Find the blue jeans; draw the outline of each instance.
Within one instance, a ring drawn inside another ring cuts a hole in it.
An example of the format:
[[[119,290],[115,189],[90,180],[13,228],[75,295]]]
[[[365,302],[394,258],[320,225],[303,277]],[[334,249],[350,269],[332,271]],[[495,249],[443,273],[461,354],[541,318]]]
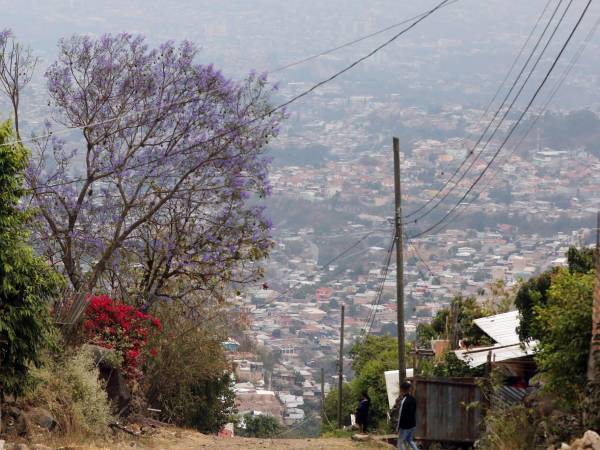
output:
[[[398,450],[405,450],[405,446],[404,443],[408,444],[409,448],[413,450],[419,450],[416,444],[413,439],[415,433],[416,427],[408,429],[400,429],[399,431]]]

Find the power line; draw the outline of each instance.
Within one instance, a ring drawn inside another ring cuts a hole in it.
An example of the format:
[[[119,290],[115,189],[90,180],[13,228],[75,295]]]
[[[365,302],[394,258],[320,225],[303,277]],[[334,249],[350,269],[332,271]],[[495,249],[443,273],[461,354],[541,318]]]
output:
[[[405,237],[409,244],[413,249],[417,257],[426,268],[430,276],[432,276],[433,272],[428,264],[421,255],[417,247],[414,243],[412,239],[411,240],[405,232]]]
[[[380,282],[376,296],[371,304],[371,309],[361,330],[360,336],[366,339],[370,333],[376,317],[377,315],[377,309],[380,304],[387,277],[396,240],[394,234],[387,252],[385,261],[380,274]]]
[[[336,255],[323,264],[321,271],[322,271],[326,268],[346,255],[351,251],[357,247],[369,237],[376,233],[380,232],[382,230],[371,230],[341,252]],[[271,299],[270,303],[256,307],[255,310],[261,308],[271,307],[273,302],[275,302],[284,297],[290,292],[298,288],[304,283],[298,282],[285,290],[272,299]]]
[[[361,37],[313,55],[282,66],[266,72],[270,74],[279,72],[313,60],[330,54],[381,34],[422,17],[427,13],[421,13],[412,17],[393,24]],[[458,0],[451,0],[442,7],[446,7],[458,2]]]
[[[413,238],[419,237],[429,233],[446,220],[460,205],[463,201],[470,193],[479,182],[493,163],[529,110],[550,76],[567,47],[575,33],[579,27],[588,10],[592,0],[588,0],[577,21],[546,74],[520,116],[510,129],[507,135],[498,148],[491,159],[479,175],[460,199],[441,219],[431,226],[424,230],[410,237]]]
[[[364,56],[360,58],[328,78],[314,85],[308,89],[287,101],[273,108],[264,114],[248,121],[229,130],[224,131],[210,138],[195,144],[195,147],[206,144],[226,136],[245,126],[251,125],[256,122],[269,116],[274,113],[284,109],[291,104],[309,94],[325,84],[335,79],[367,59],[371,57],[382,49],[389,45],[435,12],[448,4],[450,0],[444,0],[432,9],[424,13],[416,20],[386,41]],[[80,177],[46,186],[51,189],[61,186],[75,183],[85,181],[88,177]],[[65,130],[70,131],[78,128],[83,129],[111,122],[126,116],[122,115],[101,122],[96,124],[90,124],[78,127],[68,128]],[[12,145],[16,143],[24,143],[53,136],[54,132],[43,136],[39,136],[29,141],[20,139],[8,144],[0,144],[1,145]],[[160,161],[160,157],[155,160],[146,161],[137,165],[128,166],[127,169],[130,170]],[[179,104],[191,101],[191,99],[177,101],[173,104]],[[260,126],[260,124],[251,128],[247,131],[252,131]],[[135,111],[126,114],[139,114],[143,112]],[[163,105],[152,109],[166,107],[170,105]],[[153,108],[147,108],[147,112]],[[38,188],[32,187],[33,191]]]
[[[529,43],[547,10],[553,0],[548,0],[542,12],[537,19],[527,38],[521,47],[510,68],[490,101],[487,105],[484,111],[477,120],[476,123],[479,124],[487,115],[493,104],[505,85],[521,57],[525,49]],[[459,172],[473,154],[473,150],[470,150],[460,164],[454,171],[442,187],[438,189],[434,196],[430,198],[422,205],[404,216],[407,219],[417,214],[425,208],[438,197]]]
[[[317,83],[310,88],[299,94],[275,108],[271,112],[275,112],[285,108],[292,103],[304,97],[325,84],[327,84],[371,57],[409,31],[431,15],[446,5],[450,0],[443,0],[442,2],[422,15],[408,26],[377,47],[367,54],[347,66],[328,78]]]
[[[365,334],[369,324],[370,323],[375,310],[374,307],[378,306],[379,303],[380,293],[382,291],[387,275],[388,268],[391,261],[391,257],[395,243],[395,232],[392,236],[390,245],[381,268],[379,276],[379,285],[376,292],[376,295],[370,305],[371,308],[363,326],[361,328],[360,335],[362,336]]]
[[[444,0],[433,8],[423,13],[407,27],[397,33],[376,48],[326,79],[322,80],[304,91],[281,104],[273,108],[266,113],[232,129],[223,132],[204,141],[195,144],[200,145],[205,144],[226,136],[236,131],[245,126],[250,125],[279,111],[284,109],[291,104],[315,91],[322,86],[334,80],[371,57],[409,31],[431,15],[449,4],[450,0]],[[19,143],[24,144],[66,132],[78,129],[84,129],[112,122],[130,115],[139,114],[153,110],[184,103],[190,102],[212,91],[208,91],[184,100],[179,100],[170,104],[162,105],[151,107],[141,111],[134,111],[127,113],[108,119],[94,123],[73,127],[66,127],[61,130],[56,131],[29,139],[18,139],[9,143],[0,145],[13,145]]]
[[[481,143],[496,120],[501,111],[504,110],[492,133],[487,139],[482,148],[463,173],[434,205],[411,221],[415,223],[427,216],[443,203],[448,197],[459,185],[476,163],[484,152],[508,116],[534,72],[541,59],[560,26],[565,16],[573,1],[569,0],[568,4],[550,36],[542,50],[539,54],[511,102],[505,110],[504,108],[530,62],[542,41],[559,9],[564,0],[559,0],[553,13],[520,71],[491,120],[468,154],[468,156],[474,154],[477,148]],[[447,182],[439,192],[440,194],[448,184]]]
[[[503,162],[500,163],[500,167],[504,165],[508,159],[522,144],[543,115],[547,110],[549,105],[562,86],[594,35],[600,25],[600,19],[599,17],[572,58],[569,64],[557,82],[541,108],[521,138],[511,149],[505,156]],[[497,169],[487,181],[487,183],[476,193],[475,193],[471,202],[478,200],[480,196],[491,184],[500,172]],[[442,226],[438,228],[437,232],[443,231],[463,213],[466,209],[457,209],[454,215],[447,220]]]

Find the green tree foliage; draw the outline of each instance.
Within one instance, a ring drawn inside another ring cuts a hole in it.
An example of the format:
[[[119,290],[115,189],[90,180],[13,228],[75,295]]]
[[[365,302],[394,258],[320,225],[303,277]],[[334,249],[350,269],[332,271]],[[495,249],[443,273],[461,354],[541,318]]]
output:
[[[19,394],[23,391],[30,364],[38,364],[40,351],[47,342],[51,325],[49,318],[48,301],[60,292],[61,282],[60,277],[49,268],[40,257],[36,257],[31,247],[27,244],[28,236],[25,226],[29,216],[28,211],[21,209],[19,205],[21,199],[26,193],[22,186],[23,182],[23,173],[28,163],[28,153],[20,144],[11,144],[14,138],[10,122],[6,122],[0,125],[0,391]]]
[[[282,427],[276,419],[269,415],[260,415],[254,416],[250,414],[243,415],[243,427],[238,428],[237,432],[240,436],[260,438],[266,438],[273,437],[282,431]]]
[[[350,425],[350,415],[355,413],[358,403],[358,398],[353,383],[345,383],[342,388],[343,403],[342,404],[342,424],[346,426]],[[337,384],[325,398],[325,412],[326,416],[325,421],[325,431],[330,431],[337,426],[338,397]]]
[[[375,336],[369,335],[363,342],[357,343],[350,349],[350,356],[352,359],[352,367],[356,374],[360,374],[368,364],[378,359],[390,361],[394,369],[398,369],[398,348],[397,339],[387,336]]]
[[[478,327],[473,323],[474,319],[485,317],[491,313],[473,297],[464,297],[458,294],[452,301],[449,307],[440,309],[429,324],[420,324],[417,328],[417,341],[420,347],[428,347],[432,339],[444,339],[455,340],[457,344],[459,340],[463,340],[465,344],[469,346],[484,345],[491,343],[489,337]]]
[[[535,319],[535,309],[544,307],[548,302],[548,291],[557,272],[557,268],[553,268],[523,283],[517,293],[515,300],[515,304],[520,313],[521,319],[519,330],[519,338],[524,341],[538,339],[544,334],[544,330],[539,328],[539,324]],[[588,273],[594,266],[595,262],[594,251],[591,249],[578,249],[574,247],[570,247],[567,253],[568,266],[571,273]]]
[[[570,247],[567,253],[568,265],[570,272],[583,273],[587,273],[595,267],[596,258],[596,254],[595,249],[590,248],[586,248],[578,249],[575,247]]]
[[[536,360],[546,382],[547,389],[554,392],[567,401],[576,402],[578,398],[576,393],[582,393],[586,382],[586,375],[592,325],[591,320],[594,278],[593,274],[572,273],[564,269],[560,269],[552,279],[552,283],[548,291],[546,305],[539,304],[534,307],[534,320],[536,329],[540,330],[538,338],[539,344]]]
[[[468,364],[461,360],[451,351],[445,353],[441,359],[439,360],[428,362],[424,362],[421,368],[421,374],[427,376],[443,377],[447,378],[470,377],[480,377],[484,375],[485,368],[483,365],[476,368],[471,368]]]
[[[519,311],[521,319],[518,331],[520,339],[524,341],[538,338],[543,332],[536,326],[534,312],[535,308],[545,306],[548,301],[548,291],[552,282],[552,278],[555,273],[555,268],[536,276],[523,283],[517,293],[515,300],[515,304]]]
[[[152,343],[157,350],[155,358],[149,360],[146,368],[143,387],[149,404],[161,410],[162,419],[183,426],[193,427],[203,432],[216,432],[229,420],[234,411],[234,395],[231,387],[232,381],[228,373],[228,365],[226,361],[219,331],[206,324],[194,322],[184,314],[184,306],[172,305],[163,305],[153,311],[161,320],[164,331]]]
[[[187,386],[183,386],[183,390],[179,392],[181,396],[179,399],[179,408],[185,413],[184,420],[180,423],[184,426],[193,427],[200,431],[207,433],[215,433],[224,425],[230,421],[234,412],[235,396],[231,387],[233,381],[228,373],[225,373],[220,376],[212,379],[198,380],[197,382]]]
[[[386,389],[384,371],[398,370],[398,358],[397,339],[390,336],[369,336],[362,342],[356,343],[349,352],[352,359],[352,368],[356,374],[350,383],[344,385],[343,389],[342,422],[346,425],[350,425],[350,414],[354,414],[362,393],[367,392],[371,400],[371,405],[369,415],[369,427],[374,428],[385,429],[387,420],[387,414],[389,407]],[[327,396],[325,404],[327,417],[333,424],[337,424],[337,389]],[[410,343],[406,349],[407,361],[411,361],[409,354],[412,350]]]
[[[382,428],[387,418],[387,413],[389,408],[384,373],[386,371],[398,369],[398,356],[397,339],[390,336],[376,337],[368,336],[364,343],[355,344],[350,353],[353,360],[352,367],[356,375],[352,385],[356,398],[355,409],[362,392],[367,392],[371,400],[371,405],[369,417],[371,426]],[[406,361],[412,361],[408,355],[412,350],[409,343],[406,350],[407,356]]]

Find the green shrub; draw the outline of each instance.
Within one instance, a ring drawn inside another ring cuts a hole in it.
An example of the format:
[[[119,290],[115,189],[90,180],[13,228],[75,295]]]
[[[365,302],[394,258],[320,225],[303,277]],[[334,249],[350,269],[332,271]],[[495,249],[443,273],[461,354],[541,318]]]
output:
[[[243,427],[238,428],[237,432],[240,436],[262,438],[273,437],[282,431],[282,427],[274,417],[267,415],[262,415],[254,416],[250,414],[245,414],[240,422],[243,422]]]
[[[517,405],[512,407],[502,407],[488,412],[485,421],[485,432],[484,436],[477,447],[484,450],[531,450],[536,448],[541,424],[540,420],[533,410],[522,405]]]
[[[164,333],[156,336],[151,342],[157,350],[157,357],[148,360],[143,381],[143,388],[148,404],[161,410],[161,420],[181,426],[192,427],[202,432],[209,433],[217,432],[223,425],[227,423],[234,412],[234,395],[231,387],[232,381],[228,373],[230,368],[226,360],[221,342],[222,337],[208,324],[197,326],[185,316],[185,309],[175,304],[156,310],[164,328]]]
[[[110,405],[91,352],[88,348],[83,348],[72,354],[64,356],[60,359],[47,361],[44,367],[33,369],[31,374],[34,381],[34,388],[27,393],[25,399],[30,405],[44,407],[53,414],[59,425],[61,432],[65,434],[75,434],[104,435],[109,431],[108,425],[113,419]]]
[[[5,394],[21,394],[27,384],[29,367],[39,364],[39,355],[48,344],[48,338],[52,331],[48,305],[50,300],[59,294],[61,286],[61,278],[40,258],[36,256],[28,243],[29,237],[26,226],[31,217],[31,211],[22,207],[21,200],[26,194],[23,186],[23,173],[28,163],[28,151],[18,143],[11,144],[15,138],[9,122],[0,123],[0,398]]]
[[[547,304],[534,306],[534,320],[540,330],[538,351],[535,358],[545,383],[544,389],[556,395],[567,409],[577,409],[579,405],[578,396],[583,395],[586,385],[586,377],[592,326],[592,311],[594,280],[594,274],[571,273],[565,269],[560,269],[555,274],[547,295]]]

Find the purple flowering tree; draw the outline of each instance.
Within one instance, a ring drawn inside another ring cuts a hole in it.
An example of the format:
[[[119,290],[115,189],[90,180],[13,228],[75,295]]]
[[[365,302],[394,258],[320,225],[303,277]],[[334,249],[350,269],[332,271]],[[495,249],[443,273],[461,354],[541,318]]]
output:
[[[276,133],[284,112],[270,114],[269,89],[265,77],[251,74],[241,83],[228,80],[212,67],[196,63],[198,49],[189,42],[164,44],[150,49],[144,38],[122,34],[102,36],[98,39],[77,36],[60,42],[58,59],[46,72],[52,118],[46,125],[45,137],[34,140],[36,148],[27,176],[34,204],[39,212],[38,242],[51,262],[65,274],[72,290],[72,299],[64,307],[63,321],[74,324],[85,308],[87,295],[97,289],[112,289],[147,307],[160,298],[184,299],[202,291],[214,292],[231,281],[252,281],[261,275],[256,261],[264,256],[270,247],[269,224],[261,209],[250,205],[249,198],[269,194],[264,146]],[[65,127],[72,130],[68,139],[58,138]]]

